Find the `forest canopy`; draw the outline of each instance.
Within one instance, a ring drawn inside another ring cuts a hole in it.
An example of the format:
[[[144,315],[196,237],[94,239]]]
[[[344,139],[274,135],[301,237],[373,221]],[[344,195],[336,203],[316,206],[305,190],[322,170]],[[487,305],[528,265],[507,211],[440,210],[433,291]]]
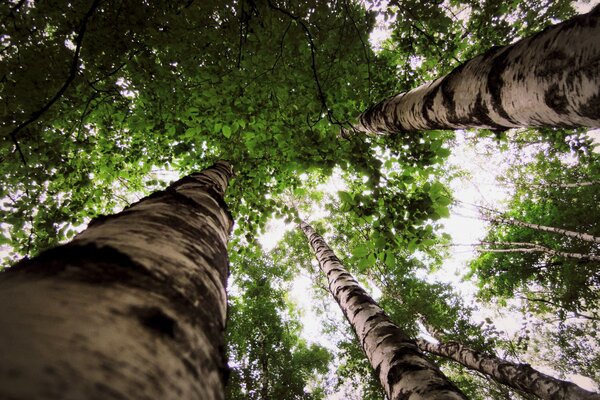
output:
[[[230,264],[227,348],[231,370],[227,392],[231,399],[319,399],[332,398],[381,399],[385,397],[361,349],[332,300],[302,231],[295,228],[304,219],[319,231],[348,270],[373,294],[386,313],[408,336],[458,342],[482,352],[541,367],[562,379],[574,377],[588,386],[600,380],[600,345],[598,332],[600,290],[600,154],[593,136],[584,129],[547,128],[446,130],[399,132],[390,135],[342,134],[353,127],[360,113],[379,101],[445,75],[471,58],[532,35],[582,12],[569,1],[500,0],[393,1],[250,0],[216,1],[75,0],[68,2],[13,0],[0,4],[0,99],[3,108],[0,141],[0,245],[4,269],[71,239],[92,220],[115,213],[182,177],[226,159],[235,169],[224,199],[235,223],[228,247]],[[469,399],[531,398],[439,356],[433,359]],[[447,265],[460,245],[444,226],[460,213],[479,219],[484,233],[467,246],[472,256],[455,271]],[[494,179],[491,192],[504,192],[502,202],[493,204],[479,198],[472,205],[462,192],[476,174]],[[308,312],[296,289],[304,284],[319,315],[317,332],[303,326]],[[502,171],[477,171],[473,165],[500,162]],[[519,321],[508,330],[492,319],[503,315]]]

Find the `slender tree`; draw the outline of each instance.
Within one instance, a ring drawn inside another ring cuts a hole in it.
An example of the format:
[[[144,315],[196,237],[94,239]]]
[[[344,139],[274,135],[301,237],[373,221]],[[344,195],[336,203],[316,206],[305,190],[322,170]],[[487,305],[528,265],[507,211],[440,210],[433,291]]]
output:
[[[181,179],[162,191],[155,193],[117,214],[95,220],[70,243],[52,249],[31,260],[25,260],[0,275],[0,396],[6,399],[223,399],[227,366],[222,349],[226,314],[226,282],[228,274],[227,241],[233,222],[222,199],[233,170],[229,163],[220,161],[212,167]]]
[[[480,246],[477,250],[480,252],[495,253],[510,253],[514,252],[529,253],[544,253],[553,256],[573,259],[583,261],[600,261],[600,256],[595,255],[561,251],[552,249],[548,247],[534,243],[522,242],[480,242]],[[497,248],[491,248],[486,246],[507,246],[509,247]]]
[[[587,391],[573,383],[557,379],[539,372],[527,364],[519,364],[506,361],[498,358],[485,355],[455,342],[435,344],[423,339],[417,339],[416,343],[420,350],[456,361],[468,368],[478,371],[490,377],[503,384],[526,393],[532,394],[542,399],[549,400],[600,400],[600,394]]]
[[[537,34],[504,47],[495,47],[461,65],[445,76],[409,91],[385,99],[361,114],[353,130],[368,133],[389,133],[436,129],[487,128],[502,130],[517,127],[541,127],[545,126],[578,127],[582,126],[600,127],[600,75],[598,71],[598,59],[600,55],[600,5],[589,12],[548,28]],[[348,135],[349,131],[343,131],[342,135]]]
[[[376,372],[389,400],[409,399],[465,399],[464,395],[447,379],[439,369],[418,350],[414,342],[403,333],[345,269],[339,260],[320,235],[307,223],[301,221],[300,228],[306,236],[314,252],[323,273],[328,279],[330,290],[356,334],[369,361]]]
[[[587,233],[574,231],[566,229],[531,223],[503,216],[491,217],[486,216],[484,219],[494,223],[498,223],[511,225],[533,229],[545,232],[555,233],[589,242],[600,244],[600,237],[592,235]]]

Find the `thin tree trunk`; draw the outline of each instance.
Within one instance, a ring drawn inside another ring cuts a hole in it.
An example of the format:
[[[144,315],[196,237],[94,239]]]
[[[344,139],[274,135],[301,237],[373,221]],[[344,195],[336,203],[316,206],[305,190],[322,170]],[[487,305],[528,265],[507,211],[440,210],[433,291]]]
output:
[[[535,186],[544,187],[571,188],[576,188],[593,186],[600,185],[600,181],[581,181],[583,182],[565,183],[557,183],[549,182],[546,184],[540,184]]]
[[[488,52],[466,62],[447,75],[410,91],[387,98],[361,114],[353,131],[382,134],[437,129],[481,128],[502,129],[521,127],[580,127],[600,127],[600,5],[588,13],[548,28],[539,33],[508,46],[491,48]],[[341,136],[348,136],[351,132],[343,131]]]
[[[233,222],[222,199],[233,170],[227,162],[219,162],[207,170],[181,179],[163,191],[157,192],[117,214],[92,221],[87,229],[69,243],[50,250],[31,260],[23,261],[0,275],[0,399],[190,399],[223,400],[227,367],[223,352],[223,336],[226,314],[226,282],[228,274],[227,241]]]
[[[589,242],[600,244],[600,237],[595,236],[591,235],[591,234],[573,231],[561,228],[553,227],[537,224],[530,223],[518,220],[512,218],[500,217],[487,217],[483,218],[489,221],[498,223],[502,223],[510,225],[529,228],[541,231],[559,234],[570,237]]]
[[[539,252],[555,256],[583,261],[600,261],[600,256],[578,253],[559,251],[537,244],[525,242],[481,242],[481,245],[508,246],[525,246],[523,247],[511,247],[499,249],[497,248],[478,248],[477,250],[481,252],[496,253],[509,253],[513,252],[530,253],[534,253]]]
[[[445,377],[439,369],[418,350],[414,342],[401,331],[367,293],[361,288],[357,282],[344,268],[338,259],[322,238],[306,222],[301,222],[300,227],[308,239],[321,268],[329,283],[329,288],[356,334],[387,395],[390,400],[445,399],[465,399],[464,395]]]
[[[478,371],[492,378],[501,383],[516,389],[536,396],[542,399],[553,400],[600,400],[600,394],[590,392],[570,382],[560,380],[544,374],[537,371],[527,364],[512,363],[495,357],[489,357],[455,342],[435,344],[422,339],[417,339],[417,344],[420,350],[456,361],[468,368]]]

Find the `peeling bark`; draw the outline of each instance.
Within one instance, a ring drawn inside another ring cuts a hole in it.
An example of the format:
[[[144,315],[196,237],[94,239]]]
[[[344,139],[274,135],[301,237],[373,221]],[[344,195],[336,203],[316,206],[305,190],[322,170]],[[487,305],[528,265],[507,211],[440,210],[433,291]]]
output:
[[[314,251],[322,271],[328,279],[330,290],[356,334],[389,399],[394,400],[453,400],[466,398],[442,373],[438,368],[419,351],[414,342],[401,331],[367,293],[361,288],[357,282],[344,268],[338,259],[322,238],[306,223],[302,222],[300,226]]]
[[[361,114],[353,130],[357,132],[386,134],[437,129],[485,128],[498,130],[519,127],[600,127],[600,5],[589,13],[577,16],[564,22],[547,28],[539,33],[508,46],[492,48],[485,53],[466,62],[447,75],[410,91],[387,98]],[[347,137],[351,132],[343,131],[342,136]]]
[[[417,339],[417,344],[420,350],[456,361],[468,368],[478,371],[492,378],[498,382],[546,400],[600,400],[600,394],[587,391],[573,383],[557,379],[539,372],[527,364],[512,363],[495,357],[487,356],[454,342],[435,344],[422,339]]]
[[[25,260],[0,275],[0,399],[192,399],[223,400],[227,371],[223,350],[223,337],[226,315],[226,282],[228,274],[227,241],[233,222],[222,199],[233,170],[227,162],[219,162],[212,167],[179,180],[163,191],[157,192],[117,214],[92,221],[87,229],[67,244],[50,250],[31,260]]]

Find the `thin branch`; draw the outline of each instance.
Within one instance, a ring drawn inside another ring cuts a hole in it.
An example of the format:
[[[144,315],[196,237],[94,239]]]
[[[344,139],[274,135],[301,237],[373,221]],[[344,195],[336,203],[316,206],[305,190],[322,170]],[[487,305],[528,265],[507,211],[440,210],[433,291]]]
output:
[[[43,107],[36,111],[25,121],[16,127],[10,134],[10,136],[18,151],[23,162],[26,163],[26,160],[17,140],[17,134],[23,129],[40,118],[45,112],[49,110],[52,105],[64,94],[69,86],[75,78],[79,69],[79,58],[84,37],[88,21],[98,7],[100,0],[94,0],[90,8],[86,13],[80,25],[79,31],[75,40],[76,47],[70,68],[68,77],[62,86],[58,91]]]
[[[289,11],[276,5],[270,0],[268,0],[269,7],[287,16],[298,23],[304,31],[307,37],[311,54],[311,67],[314,79],[317,87],[318,97],[321,103],[322,109],[326,110],[329,122],[341,126],[341,123],[334,118],[331,111],[327,105],[327,101],[321,85],[317,70],[316,55],[315,49],[316,47],[312,35],[305,22],[300,16],[297,16]]]

